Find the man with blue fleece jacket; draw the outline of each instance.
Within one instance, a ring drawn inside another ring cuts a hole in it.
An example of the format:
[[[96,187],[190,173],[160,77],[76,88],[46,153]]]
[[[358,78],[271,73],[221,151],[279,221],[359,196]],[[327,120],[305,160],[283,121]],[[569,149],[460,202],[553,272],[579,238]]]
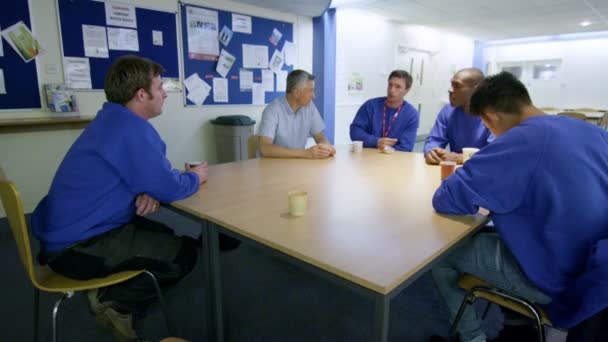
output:
[[[412,151],[416,139],[416,135],[419,124],[419,113],[412,105],[403,99],[412,86],[412,77],[408,72],[401,70],[394,70],[388,77],[387,96],[370,99],[363,104],[358,111],[350,127],[350,137],[352,141],[363,141],[363,146],[382,149],[386,146],[394,147],[397,151]]]
[[[41,243],[40,261],[59,273],[71,278],[84,279],[99,277],[125,270],[146,269],[154,274],[162,287],[174,284],[191,271],[196,261],[197,254],[195,241],[189,238],[175,236],[170,228],[143,217],[159,210],[159,202],[167,203],[185,198],[196,192],[200,184],[207,180],[207,164],[186,169],[186,173],[173,169],[166,157],[166,145],[148,120],[161,114],[162,106],[167,95],[162,86],[160,75],[164,70],[160,65],[150,60],[134,56],[126,56],[118,59],[108,71],[105,81],[106,102],[93,121],[76,140],[67,153],[57,171],[48,194],[38,205],[31,218],[32,231]],[[146,275],[141,275],[129,281],[87,293],[92,311],[100,322],[111,322],[115,337],[120,340],[135,340],[137,336],[132,327],[132,313],[140,314],[155,296],[154,286]]]
[[[465,294],[456,284],[461,273],[473,274],[500,288],[539,304],[544,305],[553,324],[563,328],[580,327],[584,322],[608,308],[608,212],[604,206],[608,201],[608,132],[583,121],[566,117],[546,115],[532,104],[525,86],[511,74],[504,72],[488,78],[479,85],[471,100],[471,113],[477,114],[497,138],[477,153],[462,167],[444,181],[434,195],[433,206],[438,212],[448,214],[475,214],[481,208],[489,209],[497,233],[483,233],[476,235],[440,262],[432,271],[433,277],[453,319]],[[460,341],[482,341],[486,339],[474,310],[467,310],[459,326]],[[574,328],[570,333],[575,335],[578,328]]]
[[[438,164],[442,161],[452,161],[463,164],[462,148],[466,147],[481,148],[485,146],[494,138],[478,117],[469,113],[469,101],[476,87],[483,79],[483,73],[478,68],[466,68],[458,71],[451,80],[451,84],[448,92],[450,104],[444,106],[438,115],[431,131],[425,142],[423,150],[427,164]],[[445,149],[449,144],[449,151]]]

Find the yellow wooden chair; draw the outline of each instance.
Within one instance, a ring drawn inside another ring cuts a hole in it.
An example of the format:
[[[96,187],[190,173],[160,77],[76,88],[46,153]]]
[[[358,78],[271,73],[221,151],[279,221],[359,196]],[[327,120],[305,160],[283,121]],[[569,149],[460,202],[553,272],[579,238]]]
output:
[[[544,310],[533,303],[524,299],[511,295],[476,277],[468,274],[463,274],[458,281],[458,286],[467,292],[450,330],[450,337],[455,335],[459,322],[467,306],[472,305],[476,299],[481,298],[516,312],[532,319],[536,322],[536,326],[538,334],[538,341],[545,342],[545,335],[543,325],[553,326]]]
[[[20,258],[24,268],[35,290],[34,305],[34,341],[37,342],[39,309],[39,290],[64,294],[55,304],[52,313],[52,341],[58,341],[57,317],[61,303],[67,298],[71,298],[75,292],[95,289],[114,285],[131,279],[141,274],[147,274],[153,280],[169,332],[171,327],[166,313],[164,299],[156,278],[151,272],[144,270],[126,271],[113,274],[106,277],[87,280],[78,280],[64,277],[54,272],[47,266],[34,265],[27,226],[20,194],[13,182],[7,180],[0,167],[0,197],[5,210],[12,233],[17,245]]]
[[[557,115],[566,116],[567,116],[583,120],[587,120],[587,116],[583,113],[578,112],[574,111],[564,111],[562,112],[557,113]]]
[[[253,159],[257,158],[257,153],[259,136],[257,135],[254,135],[250,136],[247,143],[248,149],[248,159]]]

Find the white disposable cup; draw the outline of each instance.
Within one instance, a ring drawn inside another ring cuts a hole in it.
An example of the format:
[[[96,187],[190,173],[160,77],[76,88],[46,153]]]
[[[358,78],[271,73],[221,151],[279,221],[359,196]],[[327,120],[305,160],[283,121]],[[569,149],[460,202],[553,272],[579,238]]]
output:
[[[351,147],[352,145],[352,151],[356,153],[361,153],[363,149],[363,141],[353,141]]]
[[[307,202],[308,196],[307,192],[301,191],[289,191],[288,194],[289,212],[291,216],[302,216],[305,214],[307,207]]]
[[[473,155],[474,154],[480,150],[478,148],[474,148],[464,147],[466,148],[462,148],[463,160],[463,164],[470,159]]]

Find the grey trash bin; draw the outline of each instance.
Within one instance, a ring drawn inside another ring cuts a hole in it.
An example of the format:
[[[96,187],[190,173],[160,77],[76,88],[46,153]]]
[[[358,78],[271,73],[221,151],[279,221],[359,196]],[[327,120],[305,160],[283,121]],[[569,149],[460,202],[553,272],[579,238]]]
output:
[[[220,116],[210,122],[214,125],[216,147],[218,162],[223,163],[248,159],[248,149],[247,144],[249,137],[253,135],[255,121],[248,116],[240,115],[228,115],[226,116]]]

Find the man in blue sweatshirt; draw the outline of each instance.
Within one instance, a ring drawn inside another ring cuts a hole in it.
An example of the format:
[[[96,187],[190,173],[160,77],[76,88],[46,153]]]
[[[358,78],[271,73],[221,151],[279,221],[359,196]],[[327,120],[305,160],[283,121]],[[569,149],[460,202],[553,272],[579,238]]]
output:
[[[159,210],[159,202],[168,203],[187,197],[196,192],[200,184],[207,180],[207,165],[186,166],[186,173],[173,169],[166,157],[166,145],[148,120],[160,115],[166,95],[159,75],[165,70],[160,65],[150,60],[134,56],[126,56],[118,59],[108,71],[105,81],[106,102],[93,121],[74,142],[57,170],[48,194],[38,205],[31,218],[32,231],[41,243],[40,263],[49,265],[56,272],[71,278],[86,279],[105,276],[119,271],[145,269],[154,274],[162,287],[173,285],[191,271],[196,261],[197,253],[195,241],[184,237],[176,237],[168,227],[144,217]],[[135,340],[137,336],[132,326],[132,314],[142,314],[148,303],[155,298],[155,290],[148,276],[141,275],[129,281],[87,293],[92,311],[100,322],[111,322],[115,337],[120,340]]]
[[[412,151],[416,139],[416,135],[419,124],[419,113],[412,105],[403,99],[412,86],[412,77],[408,72],[401,70],[393,70],[388,79],[387,96],[370,99],[360,107],[350,127],[350,137],[352,141],[363,141],[363,146],[382,149],[386,146],[392,147],[399,151]]]
[[[463,164],[462,147],[468,147],[481,148],[487,145],[493,138],[489,130],[484,126],[479,117],[469,113],[469,101],[477,85],[483,78],[483,74],[478,68],[466,68],[459,71],[453,76],[449,90],[449,105],[445,105],[439,113],[431,131],[425,142],[423,150],[427,164],[438,164],[442,161],[452,161]],[[450,148],[449,152],[445,149],[448,144]]]
[[[465,294],[455,284],[461,273],[473,274],[500,288],[544,306],[553,324],[563,328],[572,328],[608,307],[608,212],[604,206],[608,201],[608,133],[596,126],[569,117],[547,115],[533,105],[524,85],[511,74],[504,72],[485,79],[477,88],[471,99],[470,112],[478,116],[497,138],[477,153],[451,176],[444,181],[434,195],[433,206],[439,213],[464,215],[477,213],[480,207],[489,210],[497,233],[479,233],[452,252],[432,270],[433,277],[453,319]],[[468,309],[459,326],[460,341],[482,341],[486,339],[474,310]]]

